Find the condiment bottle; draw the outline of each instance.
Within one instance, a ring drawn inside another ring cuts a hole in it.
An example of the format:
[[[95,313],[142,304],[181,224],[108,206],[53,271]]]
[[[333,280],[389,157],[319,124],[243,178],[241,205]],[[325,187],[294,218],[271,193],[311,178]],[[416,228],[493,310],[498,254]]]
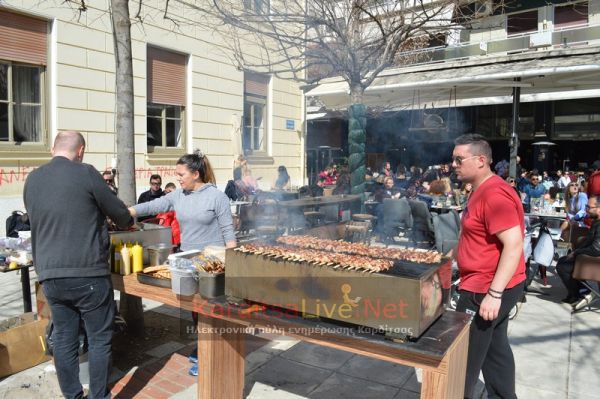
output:
[[[142,272],[143,270],[143,247],[136,242],[137,243],[133,246],[131,250],[132,256],[133,272],[135,273]]]
[[[129,275],[131,272],[131,264],[130,251],[129,249],[125,244],[120,251],[121,257],[121,263],[120,274],[123,275]]]
[[[114,248],[114,272],[116,273],[120,273],[121,269],[121,251],[123,247],[121,242],[119,242]]]

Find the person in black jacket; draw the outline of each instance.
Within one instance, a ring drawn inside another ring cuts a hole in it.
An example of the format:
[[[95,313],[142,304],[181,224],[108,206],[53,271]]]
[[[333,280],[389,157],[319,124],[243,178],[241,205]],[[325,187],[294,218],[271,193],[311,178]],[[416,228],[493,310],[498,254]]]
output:
[[[579,255],[600,256],[600,210],[598,204],[600,199],[600,195],[593,195],[588,198],[588,202],[586,206],[587,215],[593,221],[592,225],[583,242],[573,251],[568,255],[560,258],[557,263],[556,269],[559,276],[567,289],[568,295],[561,301],[572,304],[580,301],[579,289],[584,287],[580,282],[572,277],[576,257]]]
[[[164,194],[163,190],[161,189],[162,181],[161,175],[156,174],[151,175],[149,182],[150,184],[150,189],[142,193],[139,197],[137,202],[138,204],[152,201],[153,200],[162,197]]]
[[[24,202],[30,219],[33,257],[36,271],[51,310],[54,327],[54,360],[60,387],[65,398],[83,398],[83,391],[78,374],[79,367],[77,354],[80,320],[84,324],[89,344],[90,380],[90,398],[110,398],[108,383],[111,367],[111,346],[115,308],[109,265],[109,236],[106,221],[107,216],[122,229],[134,223],[125,204],[112,192],[99,173],[93,166],[82,163],[85,150],[85,140],[79,132],[65,131],[57,135],[52,150],[53,160],[29,173],[24,188]]]
[[[156,174],[151,175],[149,182],[150,184],[150,189],[142,193],[139,197],[137,202],[138,204],[152,201],[165,195],[164,191],[161,189],[162,181],[161,175]],[[145,220],[151,219],[156,217],[156,215],[149,215],[142,217],[138,218],[138,221],[141,222]]]

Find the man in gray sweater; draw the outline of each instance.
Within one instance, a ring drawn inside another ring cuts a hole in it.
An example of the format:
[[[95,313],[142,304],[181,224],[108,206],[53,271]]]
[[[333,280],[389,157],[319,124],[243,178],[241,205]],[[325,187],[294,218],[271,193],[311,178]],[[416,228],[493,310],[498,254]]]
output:
[[[67,131],[57,134],[52,151],[53,157],[51,161],[33,171],[27,178],[24,189],[24,201],[31,223],[33,257],[37,274],[51,310],[54,327],[54,357],[59,383],[63,394],[67,399],[84,397],[78,374],[78,337],[80,320],[83,320],[89,343],[90,398],[109,398],[108,381],[111,368],[111,346],[115,308],[108,261],[109,257],[109,238],[106,220],[107,216],[119,226],[125,228],[133,223],[125,204],[114,195],[99,173],[93,166],[82,163],[85,147],[85,140],[79,132]]]

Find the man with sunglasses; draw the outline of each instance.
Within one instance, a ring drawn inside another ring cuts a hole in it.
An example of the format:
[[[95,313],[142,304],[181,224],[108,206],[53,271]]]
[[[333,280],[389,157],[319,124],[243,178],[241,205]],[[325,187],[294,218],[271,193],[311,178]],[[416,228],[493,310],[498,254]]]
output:
[[[577,280],[572,277],[576,257],[579,255],[600,256],[600,209],[598,205],[600,198],[600,194],[596,195],[592,195],[588,198],[588,202],[585,207],[588,217],[593,221],[590,229],[583,240],[577,247],[577,248],[568,255],[560,258],[557,263],[556,269],[559,276],[567,289],[567,296],[561,301],[572,304],[576,304],[581,300],[580,291],[584,286]]]
[[[492,155],[490,146],[483,136],[472,134],[457,137],[453,151],[452,164],[459,179],[464,183],[472,183],[473,189],[461,218],[461,230],[456,257],[461,278],[460,289],[461,293],[456,310],[473,315],[470,332],[465,389],[465,398],[474,398],[474,389],[482,370],[489,397],[511,399],[516,398],[515,387],[515,368],[514,359],[507,336],[509,310],[522,298],[525,278],[525,263],[523,253],[524,229],[524,216],[520,198],[511,186],[491,170]]]
[[[525,194],[524,203],[525,211],[529,213],[531,206],[531,199],[541,200],[546,190],[544,186],[540,182],[540,178],[538,173],[535,170],[531,172],[529,180],[529,184],[525,185],[523,192]]]
[[[149,181],[150,185],[150,189],[142,193],[139,197],[137,203],[139,204],[152,201],[163,196],[165,194],[161,188],[162,182],[161,176],[157,174],[152,174]],[[138,218],[138,221],[142,221],[148,219],[154,218],[157,215],[151,215]]]

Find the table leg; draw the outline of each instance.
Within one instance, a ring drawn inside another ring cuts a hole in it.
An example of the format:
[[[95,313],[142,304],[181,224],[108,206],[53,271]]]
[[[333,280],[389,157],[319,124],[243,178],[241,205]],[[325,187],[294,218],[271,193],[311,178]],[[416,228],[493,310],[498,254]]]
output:
[[[423,370],[422,384],[421,389],[421,399],[440,399],[463,398],[466,373],[466,367],[468,351],[469,331],[469,325],[467,325],[459,335],[453,345],[448,351],[439,366],[437,370]]]
[[[244,326],[200,314],[198,314],[198,360],[199,364],[198,385],[198,399],[242,399],[245,379],[245,335],[243,331]]]
[[[21,275],[22,292],[24,313],[32,312],[31,290],[30,285],[30,280],[29,267],[26,266],[20,269]]]

